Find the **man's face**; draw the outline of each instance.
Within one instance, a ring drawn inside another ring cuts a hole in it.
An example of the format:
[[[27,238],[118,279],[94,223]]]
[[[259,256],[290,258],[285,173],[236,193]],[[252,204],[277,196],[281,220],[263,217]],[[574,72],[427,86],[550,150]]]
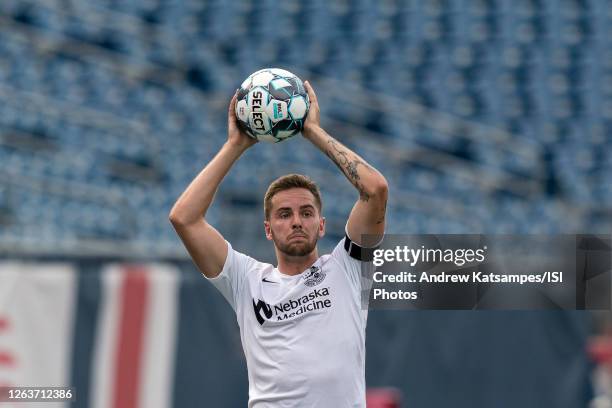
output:
[[[306,256],[315,249],[319,237],[323,237],[325,230],[325,220],[320,214],[313,195],[309,190],[301,188],[293,188],[276,193],[271,201],[270,219],[264,222],[267,239],[274,242],[279,251],[290,256]]]

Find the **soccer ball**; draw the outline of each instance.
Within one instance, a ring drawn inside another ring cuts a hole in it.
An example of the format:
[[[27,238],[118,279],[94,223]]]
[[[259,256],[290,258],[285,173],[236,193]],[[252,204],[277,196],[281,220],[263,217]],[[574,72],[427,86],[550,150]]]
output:
[[[307,93],[301,80],[291,72],[277,68],[266,68],[252,74],[243,82],[238,91],[237,100],[235,110],[239,125],[248,135],[261,141],[278,142],[288,139],[301,131],[309,109],[310,103]]]

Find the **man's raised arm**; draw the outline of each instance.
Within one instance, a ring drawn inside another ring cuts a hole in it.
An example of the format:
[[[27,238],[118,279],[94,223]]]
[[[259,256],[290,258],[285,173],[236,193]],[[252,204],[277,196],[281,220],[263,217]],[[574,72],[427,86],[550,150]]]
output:
[[[385,229],[385,219],[388,189],[388,184],[383,175],[371,166],[362,158],[332,137],[320,127],[320,111],[316,95],[310,83],[304,82],[310,99],[310,109],[304,125],[303,136],[314,144],[336,164],[360,194],[352,210],[347,223],[347,231],[350,238],[358,245],[363,245],[362,234],[374,235],[382,237]]]
[[[216,155],[196,177],[182,194],[174,205],[170,213],[169,218],[177,233],[200,271],[206,276],[210,278],[216,277],[222,271],[227,254],[228,248],[223,236],[205,220],[205,215],[222,180],[236,160],[250,147],[257,141],[239,130],[236,119],[235,111],[236,95],[233,96],[228,111],[228,138],[226,142]]]

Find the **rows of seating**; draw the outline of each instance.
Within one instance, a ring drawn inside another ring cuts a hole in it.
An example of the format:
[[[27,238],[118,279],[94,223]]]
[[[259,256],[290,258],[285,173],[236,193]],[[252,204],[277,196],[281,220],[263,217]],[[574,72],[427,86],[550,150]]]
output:
[[[409,2],[391,1],[240,2],[151,0],[71,2],[71,8],[57,0],[8,0],[0,2],[0,177],[6,185],[0,191],[0,242],[15,242],[32,247],[50,242],[67,247],[82,240],[122,243],[124,249],[139,248],[139,254],[180,254],[180,245],[166,220],[171,204],[224,141],[228,98],[244,77],[263,66],[282,66],[312,80],[319,94],[328,130],[360,153],[388,177],[393,195],[388,216],[390,233],[608,231],[612,221],[605,215],[611,206],[612,52],[606,1],[567,1],[554,8],[549,2],[523,1]],[[350,185],[325,156],[299,139],[276,145],[257,146],[246,153],[224,182],[209,218],[240,246],[272,255],[264,240],[253,239],[262,226],[244,226],[246,217],[261,217],[262,191],[275,176],[292,171],[308,173],[322,182],[328,220],[334,233],[322,244],[332,246],[356,196]]]

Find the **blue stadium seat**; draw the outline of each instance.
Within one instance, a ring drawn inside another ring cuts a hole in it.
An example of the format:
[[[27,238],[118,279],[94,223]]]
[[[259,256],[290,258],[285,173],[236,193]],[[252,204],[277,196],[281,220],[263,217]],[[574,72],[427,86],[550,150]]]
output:
[[[466,139],[460,130],[439,132],[435,124],[382,110],[376,96],[364,107],[336,98],[338,90],[320,89],[325,114],[336,122],[360,127],[376,134],[375,143],[407,153],[416,148],[462,160],[464,171],[480,172],[476,166],[545,183],[540,151],[550,151],[551,170],[560,188],[552,198],[544,194],[528,200],[537,211],[525,211],[525,203],[491,196],[480,184],[461,183],[450,171],[429,172],[422,168],[399,171],[405,161],[400,156],[390,161],[376,149],[361,148],[357,134],[355,148],[386,174],[399,191],[417,191],[478,206],[478,198],[493,200],[471,225],[454,216],[437,222],[431,215],[401,207],[391,213],[397,227],[415,231],[463,231],[478,227],[493,232],[552,231],[565,220],[550,200],[573,203],[595,202],[606,208],[612,203],[608,179],[612,104],[612,55],[606,1],[572,2],[555,6],[546,2],[440,2],[259,2],[232,7],[223,1],[99,1],[64,10],[52,2],[29,8],[24,0],[1,1],[0,14],[15,21],[18,32],[0,28],[0,90],[6,90],[0,110],[1,131],[43,132],[55,141],[57,154],[0,144],[0,166],[28,177],[50,177],[68,183],[82,183],[133,197],[132,209],[136,209],[135,231],[127,231],[117,210],[87,205],[78,210],[72,197],[23,189],[28,203],[16,214],[25,242],[36,206],[50,203],[42,216],[54,224],[42,233],[72,239],[79,235],[124,238],[130,235],[162,245],[179,245],[165,221],[171,203],[225,139],[225,100],[241,79],[262,66],[281,65],[309,77],[316,84],[316,75],[355,82],[366,90],[392,95],[454,117],[509,130],[512,141],[500,145],[487,137]],[[227,189],[261,195],[272,174],[293,170],[325,175],[337,172],[327,157],[295,140],[284,146],[256,146],[226,178]],[[113,177],[108,168],[109,160],[149,166],[161,175],[157,181],[129,180]],[[87,51],[76,52],[61,41],[44,50],[27,41],[31,28],[50,37],[64,36]],[[331,189],[328,201],[351,205],[352,195]],[[586,229],[600,219],[594,215],[580,220]],[[535,156],[517,154],[512,146],[530,149]],[[341,209],[333,207],[331,215],[341,217]],[[215,219],[223,219],[222,210],[215,210]],[[503,209],[496,214],[487,208],[497,206]],[[347,183],[338,174],[337,183]]]

